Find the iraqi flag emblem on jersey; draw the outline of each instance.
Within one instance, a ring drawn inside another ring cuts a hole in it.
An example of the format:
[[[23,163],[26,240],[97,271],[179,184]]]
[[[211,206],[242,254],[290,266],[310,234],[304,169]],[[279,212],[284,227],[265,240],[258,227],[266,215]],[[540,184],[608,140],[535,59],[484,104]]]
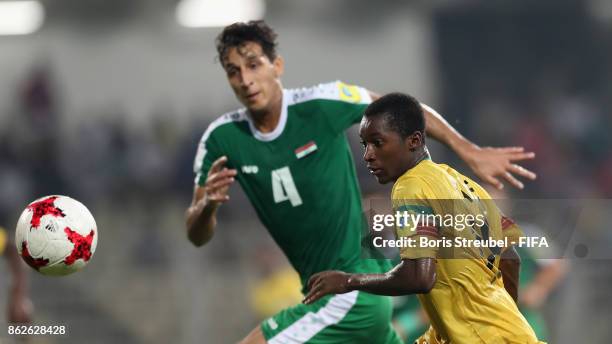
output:
[[[295,152],[297,159],[300,159],[316,151],[317,150],[317,146],[315,142],[311,141],[306,144],[296,149]]]

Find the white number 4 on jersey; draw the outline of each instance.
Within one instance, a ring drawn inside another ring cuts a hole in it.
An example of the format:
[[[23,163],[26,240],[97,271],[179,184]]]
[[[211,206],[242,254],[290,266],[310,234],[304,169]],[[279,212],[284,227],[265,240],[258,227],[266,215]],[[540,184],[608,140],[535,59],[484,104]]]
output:
[[[283,202],[289,200],[293,207],[296,207],[302,204],[302,200],[298,192],[292,177],[289,167],[284,167],[279,169],[273,170],[271,174],[272,180],[272,186],[274,199],[275,203]]]

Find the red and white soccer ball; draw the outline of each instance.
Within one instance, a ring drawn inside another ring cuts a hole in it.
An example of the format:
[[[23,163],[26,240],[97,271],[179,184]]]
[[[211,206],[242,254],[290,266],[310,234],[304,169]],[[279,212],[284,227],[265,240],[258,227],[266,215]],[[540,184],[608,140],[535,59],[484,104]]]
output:
[[[80,202],[66,196],[53,195],[42,197],[29,204],[22,213],[17,224],[15,242],[19,253],[26,263],[42,274],[59,276],[70,274],[82,269],[89,262],[95,251],[98,239],[98,233],[95,221],[88,209]]]

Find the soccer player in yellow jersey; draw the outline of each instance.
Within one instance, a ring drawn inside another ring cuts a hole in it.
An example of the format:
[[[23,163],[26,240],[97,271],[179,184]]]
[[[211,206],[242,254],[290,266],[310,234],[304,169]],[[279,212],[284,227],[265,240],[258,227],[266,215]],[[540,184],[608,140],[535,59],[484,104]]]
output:
[[[364,158],[370,171],[380,183],[396,182],[391,193],[395,212],[413,214],[395,228],[398,239],[412,240],[413,244],[400,248],[401,262],[386,274],[353,274],[337,271],[326,271],[313,275],[309,281],[305,303],[311,303],[328,294],[337,294],[357,290],[383,295],[417,294],[431,321],[431,326],[416,343],[490,344],[515,343],[525,344],[540,343],[516,305],[519,266],[520,262],[512,243],[521,234],[520,229],[510,220],[501,214],[486,191],[475,182],[446,165],[434,163],[430,158],[425,142],[423,113],[418,101],[404,94],[391,93],[375,101],[366,109],[360,128],[360,135],[365,149]]]

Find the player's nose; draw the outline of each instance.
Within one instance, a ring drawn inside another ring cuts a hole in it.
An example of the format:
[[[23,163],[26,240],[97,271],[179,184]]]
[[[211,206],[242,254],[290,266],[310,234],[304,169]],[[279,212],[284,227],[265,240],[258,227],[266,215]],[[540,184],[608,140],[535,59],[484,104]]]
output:
[[[240,72],[240,82],[241,86],[244,90],[248,90],[248,89],[253,83],[253,79],[254,81],[252,74],[247,70],[243,70],[241,74]]]
[[[365,162],[370,162],[375,160],[375,156],[372,149],[371,150],[370,145],[366,145],[364,152],[363,158]]]

